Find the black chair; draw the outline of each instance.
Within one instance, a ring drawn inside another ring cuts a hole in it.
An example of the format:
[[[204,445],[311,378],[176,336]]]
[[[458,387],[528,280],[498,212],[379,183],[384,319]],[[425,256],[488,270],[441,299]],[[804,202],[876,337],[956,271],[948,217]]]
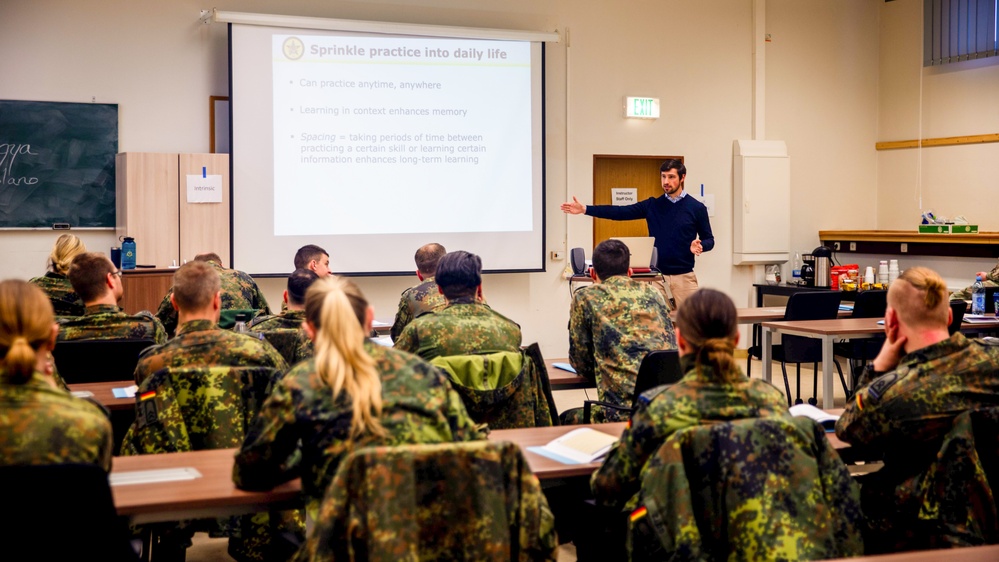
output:
[[[813,396],[807,401],[814,406],[817,402],[815,395],[818,381],[818,365],[822,358],[822,343],[819,339],[785,334],[782,338],[782,343],[773,345],[772,350],[772,359],[780,361],[789,407],[791,403],[791,394],[786,369],[786,363],[794,363],[796,367],[796,377],[797,391],[794,403],[802,403],[800,396],[800,375],[801,363],[813,363]],[[825,320],[837,318],[842,295],[838,292],[830,291],[795,293],[789,297],[783,320],[788,321],[811,320]],[[840,364],[834,360],[841,382],[845,390],[847,386]]]
[[[2,494],[4,509],[8,514],[0,528],[0,539],[9,552],[20,551],[25,559],[64,560],[137,561],[138,557],[131,544],[127,521],[117,515],[108,481],[108,474],[98,465],[69,463],[65,464],[5,466],[0,467],[0,479],[4,489]]]
[[[59,341],[52,352],[58,372],[67,384],[120,381],[132,379],[141,351],[155,343],[152,339],[111,339],[109,340],[85,340]]]
[[[963,300],[951,300],[949,303],[953,316],[950,324],[948,327],[948,331],[950,335],[960,331],[964,315],[968,308],[967,302]]]
[[[855,389],[858,374],[866,362],[874,359],[882,347],[885,337],[881,335],[876,337],[854,339],[837,342],[834,346],[834,355],[848,358],[850,370],[850,386],[846,391],[847,397],[850,397]],[[876,318],[884,316],[887,305],[887,290],[868,290],[858,293],[854,305],[852,318]]]
[[[583,423],[591,423],[591,410],[593,404],[630,413],[634,410],[642,393],[662,385],[674,384],[683,378],[684,373],[680,364],[678,350],[656,350],[646,354],[641,363],[636,378],[632,404],[628,407],[595,400],[588,400],[584,401]]]

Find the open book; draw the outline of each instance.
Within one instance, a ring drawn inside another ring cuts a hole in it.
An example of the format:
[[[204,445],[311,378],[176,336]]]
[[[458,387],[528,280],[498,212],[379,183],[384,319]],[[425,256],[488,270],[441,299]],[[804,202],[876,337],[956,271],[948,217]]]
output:
[[[529,447],[528,450],[567,464],[579,464],[596,462],[605,456],[618,440],[618,438],[594,429],[586,427],[582,427],[569,432],[541,447]]]
[[[820,423],[827,432],[831,432],[835,430],[835,422],[839,419],[839,415],[831,414],[809,404],[805,403],[792,406],[789,410],[792,415],[806,417],[810,418]]]
[[[974,323],[991,323],[995,322],[999,319],[996,315],[992,314],[974,314],[966,313],[963,317],[963,322]]]

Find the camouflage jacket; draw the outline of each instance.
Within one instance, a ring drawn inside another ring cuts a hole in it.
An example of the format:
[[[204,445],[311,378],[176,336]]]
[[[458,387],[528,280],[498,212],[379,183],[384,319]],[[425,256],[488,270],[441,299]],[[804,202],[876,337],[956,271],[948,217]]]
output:
[[[450,302],[446,307],[435,313],[422,315],[406,326],[394,344],[395,348],[414,353],[427,360],[440,356],[491,353],[501,351],[519,351],[522,339],[519,325],[492,310],[488,305],[476,302],[474,298],[462,298]]]
[[[471,417],[478,423],[488,425],[490,429],[529,427],[541,427],[554,425],[553,413],[557,415],[540,349],[536,343],[524,350],[516,352],[507,351],[488,354],[443,356],[434,358],[430,362],[447,373],[455,389],[461,397]]]
[[[418,285],[405,290],[401,295],[395,319],[390,334],[393,341],[399,337],[405,327],[417,317],[427,312],[435,312],[444,308],[447,304],[445,298],[440,292],[438,286],[432,277],[427,277]]]
[[[104,305],[87,306],[82,317],[60,319],[58,341],[123,339],[151,339],[157,344],[165,343],[167,339],[166,332],[161,322],[146,310],[134,315],[128,315],[116,306]]]
[[[53,307],[55,316],[59,317],[63,316],[67,317],[83,315],[84,305],[79,296],[75,293],[67,276],[48,271],[44,276],[32,278],[29,282],[41,288],[49,298]]]
[[[424,445],[364,448],[347,457],[329,489],[302,556],[312,562],[350,560],[390,561],[405,560],[462,560],[555,561],[558,544],[553,517],[539,483],[517,446],[508,442],[480,442],[457,445]]]
[[[305,313],[301,310],[286,310],[277,315],[261,316],[256,317],[250,325],[250,330],[264,335],[265,339],[280,352],[290,366],[310,358],[314,355],[313,341],[309,338],[302,325],[305,320]]]
[[[316,375],[314,358],[299,364],[276,384],[263,406],[260,415],[249,431],[235,460],[233,479],[239,487],[249,489],[269,489],[282,482],[301,476],[303,490],[312,508],[316,508],[343,457],[353,450],[362,446],[464,441],[482,438],[460,399],[442,373],[417,357],[367,341],[364,348],[375,361],[375,368],[381,376],[383,408],[380,420],[389,435],[384,439],[366,434],[356,440],[348,437],[352,413],[350,398],[344,394],[334,398],[331,388]],[[302,455],[298,467],[291,460],[298,449]]]
[[[112,450],[112,428],[108,418],[95,404],[74,397],[64,390],[53,388],[37,373],[28,381],[22,384],[12,384],[0,371],[0,464],[9,465],[69,463],[95,463],[110,471]]]
[[[155,372],[166,367],[269,367],[281,372],[286,372],[288,367],[283,357],[268,343],[250,335],[237,333],[221,329],[208,320],[195,320],[181,325],[178,330],[178,335],[164,344],[152,346],[144,350],[136,367],[135,380],[138,385]]]
[[[208,261],[218,272],[221,279],[221,306],[223,311],[230,310],[256,310],[263,314],[271,314],[268,304],[263,294],[253,279],[246,273],[238,270],[225,268],[213,261]],[[177,312],[171,304],[172,288],[163,298],[156,314],[170,335],[175,333],[177,326]]]
[[[683,356],[681,362],[687,375],[675,385],[651,390],[641,395],[628,427],[601,467],[592,475],[591,486],[598,503],[610,506],[633,505],[634,495],[639,491],[641,474],[649,458],[671,434],[686,427],[749,418],[789,417],[785,396],[773,386],[760,380],[747,378],[734,366],[740,377],[739,382],[729,383],[719,381],[708,366],[702,366],[702,373],[698,373],[690,356]]]
[[[629,518],[629,549],[632,560],[811,560],[857,556],[865,553],[862,535],[863,518],[858,487],[826,437],[822,427],[808,418],[777,417],[766,419],[746,419],[711,425],[692,426],[673,433],[650,459],[642,478],[638,507]]]
[[[661,293],[648,283],[633,280],[625,276],[613,276],[600,283],[581,288],[575,293],[571,307],[569,325],[569,359],[578,374],[596,383],[599,400],[630,408],[633,402],[635,382],[642,359],[650,351],[677,348],[674,330],[665,301]],[[595,408],[594,421],[625,421],[630,414],[617,410]]]

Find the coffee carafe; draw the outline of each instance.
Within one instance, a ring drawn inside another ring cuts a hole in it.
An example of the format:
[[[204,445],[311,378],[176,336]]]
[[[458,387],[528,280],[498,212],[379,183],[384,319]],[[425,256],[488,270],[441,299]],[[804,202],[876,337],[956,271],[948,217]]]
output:
[[[802,284],[810,287],[815,285],[815,260],[812,254],[804,254],[802,257],[801,278]]]
[[[814,259],[814,287],[831,287],[831,259],[832,251],[829,247],[823,246],[819,246],[813,250],[812,255]]]

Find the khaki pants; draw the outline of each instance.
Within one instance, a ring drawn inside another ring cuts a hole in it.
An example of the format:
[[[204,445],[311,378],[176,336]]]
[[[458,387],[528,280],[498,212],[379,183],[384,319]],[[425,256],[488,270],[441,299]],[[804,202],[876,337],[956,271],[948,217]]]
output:
[[[665,282],[675,302],[674,310],[680,306],[687,297],[698,289],[698,282],[694,272],[680,275],[665,275]]]

